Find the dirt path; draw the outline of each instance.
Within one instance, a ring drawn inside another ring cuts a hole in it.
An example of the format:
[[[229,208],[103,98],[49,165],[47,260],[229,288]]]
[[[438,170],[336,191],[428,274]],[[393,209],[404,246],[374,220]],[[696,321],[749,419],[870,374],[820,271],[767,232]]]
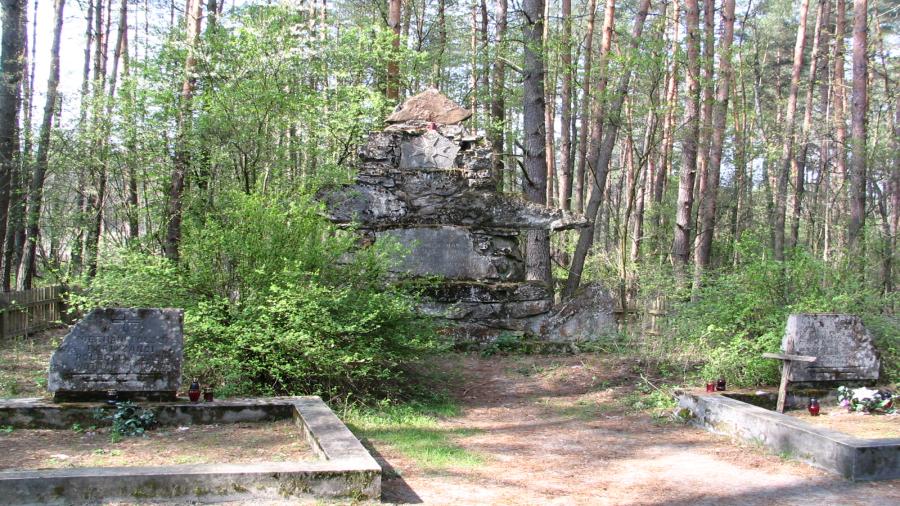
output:
[[[737,444],[697,428],[661,423],[644,413],[629,413],[620,400],[641,380],[629,365],[591,355],[568,357],[495,357],[489,359],[466,357],[461,361],[460,384],[453,387],[465,409],[462,416],[441,422],[448,432],[461,427],[478,430],[475,434],[454,439],[456,443],[485,457],[484,465],[435,471],[423,469],[388,446],[370,442],[388,469],[383,484],[383,502],[407,504],[480,504],[701,505],[740,504],[744,505],[793,504],[900,504],[900,480],[872,483],[852,483],[800,463],[784,460],[760,449]]]

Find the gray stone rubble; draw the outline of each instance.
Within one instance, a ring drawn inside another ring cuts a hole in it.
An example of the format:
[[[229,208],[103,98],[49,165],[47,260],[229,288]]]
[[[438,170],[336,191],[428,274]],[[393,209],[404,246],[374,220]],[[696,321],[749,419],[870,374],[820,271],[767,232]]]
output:
[[[432,89],[406,100],[388,119],[385,130],[371,133],[366,143],[358,150],[357,175],[355,183],[321,192],[320,196],[333,223],[354,224],[367,243],[390,238],[409,252],[394,268],[403,275],[442,277],[445,281],[428,292],[429,300],[422,305],[423,312],[452,321],[456,336],[463,339],[491,338],[504,330],[541,335],[554,307],[552,293],[546,285],[525,280],[524,232],[528,230],[564,230],[587,226],[584,217],[530,203],[512,195],[498,192],[491,168],[491,147],[483,137],[470,134],[458,123],[472,114]],[[552,326],[554,339],[591,334],[591,329],[567,332],[558,315]],[[608,313],[611,320],[612,306],[589,309]]]

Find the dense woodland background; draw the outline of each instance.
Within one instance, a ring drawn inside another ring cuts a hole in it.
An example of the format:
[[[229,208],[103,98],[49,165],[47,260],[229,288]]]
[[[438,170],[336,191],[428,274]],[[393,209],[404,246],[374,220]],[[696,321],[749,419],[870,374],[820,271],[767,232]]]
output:
[[[346,257],[356,247],[352,235],[326,224],[312,196],[324,185],[350,180],[356,147],[400,100],[433,85],[475,113],[467,126],[483,131],[494,146],[494,175],[501,189],[539,203],[585,214],[594,225],[581,231],[528,236],[528,276],[553,283],[562,299],[590,280],[615,288],[622,306],[640,308],[664,294],[675,314],[662,337],[628,329],[605,349],[627,348],[675,374],[729,374],[737,384],[761,384],[775,380],[777,364],[757,357],[778,348],[786,314],[803,310],[861,313],[880,340],[889,379],[898,377],[898,228],[900,224],[900,4],[891,0],[613,0],[584,2],[531,0],[357,0],[269,3],[251,1],[53,0],[53,20],[46,0],[2,0],[2,84],[0,93],[0,236],[3,240],[1,281],[4,291],[58,283],[84,288],[74,305],[120,304],[186,307],[192,371],[234,391],[317,391],[342,395],[388,384],[402,364],[438,347],[430,325],[415,314],[416,284],[384,289],[385,265],[400,252],[388,244]],[[60,79],[60,67],[80,67],[80,87]],[[78,40],[79,62],[71,62],[71,40]]]

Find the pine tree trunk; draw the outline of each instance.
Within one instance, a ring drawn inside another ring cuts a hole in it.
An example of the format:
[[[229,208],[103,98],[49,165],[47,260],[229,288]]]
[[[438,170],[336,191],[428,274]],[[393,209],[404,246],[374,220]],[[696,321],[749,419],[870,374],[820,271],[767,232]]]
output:
[[[682,163],[677,202],[672,253],[673,263],[676,269],[676,275],[684,277],[683,269],[690,259],[690,241],[691,235],[690,224],[693,201],[694,180],[696,176],[699,127],[700,101],[699,28],[699,12],[697,0],[685,0],[687,52],[687,100],[684,123],[685,127],[682,143]]]
[[[785,252],[785,230],[786,210],[789,175],[795,163],[794,143],[795,119],[800,75],[806,38],[806,29],[809,0],[802,0],[800,8],[800,20],[794,49],[792,71],[788,99],[783,121],[784,127],[781,158],[777,182],[775,199],[774,234],[774,258],[779,261],[784,260]]]
[[[819,68],[818,60],[823,28],[827,22],[826,13],[827,0],[820,0],[817,9],[817,19],[814,31],[813,43],[809,65],[804,115],[798,149],[798,153],[795,159],[791,221],[790,233],[787,242],[787,248],[792,249],[798,244],[802,205],[805,181],[806,163],[812,119],[813,105],[813,96],[815,88],[817,72]]]
[[[544,72],[545,108],[545,153],[547,164],[545,204],[549,207],[555,207],[554,196],[556,164],[555,130],[556,114],[556,82],[557,74],[551,71],[555,65],[551,65],[550,58],[550,43],[549,36],[550,18],[549,3],[545,0],[544,7],[544,22],[542,35],[545,65]]]
[[[545,134],[544,51],[543,42],[544,0],[524,0],[523,5],[524,75],[523,116],[524,140],[524,164],[527,177],[523,188],[526,199],[537,204],[546,204],[547,169],[545,147]],[[551,276],[549,235],[547,231],[529,231],[526,240],[526,279],[551,283]]]
[[[505,107],[505,63],[503,59],[505,52],[507,21],[507,0],[496,0],[495,9],[496,38],[495,47],[496,55],[493,65],[493,71],[491,101],[491,124],[488,132],[491,137],[493,177],[499,191],[503,191],[504,157],[504,132],[506,128]]]
[[[401,0],[389,0],[389,6],[388,27],[393,31],[394,35],[392,44],[393,50],[388,62],[386,79],[385,94],[388,102],[396,102],[399,97],[399,58],[401,23]],[[191,2],[195,3],[199,0],[187,0]],[[196,9],[199,17],[199,5]],[[200,20],[198,18],[197,22],[199,27]]]
[[[829,206],[840,219],[846,213],[846,187],[849,186],[846,153],[847,134],[846,127],[844,67],[845,49],[845,37],[846,5],[845,0],[837,0],[835,12],[834,68],[832,73],[833,117],[835,131],[833,147],[833,157],[835,168],[832,180],[831,194],[833,199],[833,205]],[[838,230],[843,230],[843,227],[833,227],[832,238],[830,245],[826,250],[832,249],[838,251],[842,241],[838,235]],[[837,220],[831,219],[832,224]]]
[[[866,186],[866,152],[867,98],[868,71],[867,64],[867,0],[854,0],[852,72],[851,127],[851,144],[852,152],[850,182],[850,219],[848,229],[848,248],[851,255],[860,259],[865,220]]]
[[[620,117],[624,100],[628,90],[633,69],[627,65],[623,70],[610,106],[607,110],[604,137],[593,172],[591,195],[587,205],[586,216],[591,224],[581,230],[578,239],[565,289],[565,296],[570,297],[574,294],[580,284],[584,263],[594,239],[594,229],[600,207],[603,202],[604,192],[607,181],[607,177],[619,127],[621,122]],[[635,51],[639,42],[650,5],[650,0],[641,0],[635,18],[631,41],[631,51]],[[610,19],[609,27],[611,33],[612,27],[612,22]],[[606,67],[604,62],[600,68]]]
[[[891,197],[890,232],[890,236],[888,240],[889,250],[891,254],[892,265],[897,257],[898,248],[900,245],[900,93],[895,98],[895,110],[893,126],[893,151],[894,149],[893,162],[889,185]],[[895,289],[892,275],[890,279],[891,285],[891,290]]]
[[[694,267],[693,294],[696,296],[700,287],[703,274],[710,264],[711,247],[714,233],[718,190],[726,129],[726,124],[732,75],[731,50],[734,33],[735,9],[735,0],[724,0],[724,5],[721,13],[723,29],[720,44],[719,76],[715,101],[712,112],[712,130],[710,134],[710,156],[707,168],[708,177],[706,186],[700,185],[703,190],[700,196],[697,241]]]
[[[664,119],[659,164],[653,183],[651,214],[651,222],[655,238],[654,247],[661,247],[663,242],[660,236],[662,228],[662,202],[669,175],[673,173],[673,164],[672,155],[674,148],[675,119],[677,106],[678,88],[678,60],[675,56],[679,35],[681,9],[678,0],[673,0],[672,5],[673,13],[671,19],[671,34],[668,39],[667,47],[671,55],[667,68],[665,91],[665,102],[666,106]]]
[[[571,0],[562,0],[562,13],[561,64],[562,68],[561,107],[560,115],[561,121],[560,144],[559,197],[559,207],[567,211],[571,209],[571,179],[573,170],[571,156],[571,130],[572,116],[571,111],[572,77],[572,59],[571,36],[572,29],[571,10]]]
[[[698,205],[693,206],[693,214],[691,220],[691,230],[696,234],[701,233],[698,214],[699,216],[701,195],[707,192],[709,181],[708,169],[712,123],[712,111],[714,99],[714,72],[715,48],[714,44],[715,34],[715,0],[701,0],[703,4],[703,30],[704,38],[701,61],[702,69],[701,83],[702,93],[700,115],[700,125],[698,141],[697,172],[695,183],[694,200]],[[696,245],[696,236],[690,240]]]
[[[58,90],[60,70],[60,54],[61,34],[64,17],[64,8],[65,0],[55,0],[54,8],[55,12],[54,27],[50,58],[50,68],[47,85],[46,98],[41,126],[39,132],[37,151],[29,194],[28,204],[26,214],[26,234],[25,245],[19,267],[17,278],[17,290],[23,290],[30,289],[35,272],[35,261],[37,241],[39,240],[39,226],[43,196],[43,187],[48,165],[51,131],[55,108],[58,102]]]
[[[181,238],[182,204],[185,176],[188,170],[190,162],[190,157],[188,145],[192,121],[192,101],[196,82],[193,76],[196,63],[195,51],[198,42],[201,25],[201,17],[202,5],[201,0],[189,0],[191,7],[186,17],[188,53],[185,61],[184,76],[180,98],[174,162],[170,188],[168,211],[168,222],[165,246],[165,251],[167,258],[176,262],[179,258],[179,247]],[[399,10],[398,8],[396,29],[399,29]]]
[[[586,32],[583,79],[582,86],[582,97],[580,118],[581,126],[578,131],[577,152],[577,160],[574,177],[571,209],[578,213],[583,213],[584,189],[584,180],[588,148],[587,144],[588,134],[592,124],[596,123],[595,119],[590,116],[592,98],[591,99],[593,39],[596,5],[596,0],[590,0]]]
[[[443,75],[444,59],[444,55],[446,51],[447,41],[446,8],[446,0],[439,0],[438,5],[438,52],[433,71],[433,85],[437,88],[442,88],[444,84]],[[506,0],[497,0],[502,2],[506,6]]]
[[[25,27],[27,4],[25,0],[1,0],[0,5],[2,12],[2,41],[0,41],[0,93],[0,240],[7,238],[7,225],[11,218],[10,210],[15,207],[15,202],[10,201],[11,187],[17,183],[14,178],[20,159],[18,137],[18,129],[21,91],[24,68],[23,63],[27,38]],[[7,258],[6,251],[12,251],[12,243],[7,240],[2,253],[3,260]]]

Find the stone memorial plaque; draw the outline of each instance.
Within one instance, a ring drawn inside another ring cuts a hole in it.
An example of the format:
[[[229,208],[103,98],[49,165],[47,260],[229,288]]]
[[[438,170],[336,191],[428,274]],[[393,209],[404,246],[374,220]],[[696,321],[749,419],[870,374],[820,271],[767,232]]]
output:
[[[72,328],[51,358],[48,385],[48,390],[54,393],[54,400],[91,400],[105,398],[109,390],[115,390],[120,399],[134,398],[156,400],[173,400],[181,382],[183,343],[183,311],[179,309],[133,308],[107,308],[94,310]]]
[[[788,381],[793,382],[865,381],[879,379],[880,358],[874,344],[874,339],[857,316],[842,314],[791,314],[788,320],[781,348],[787,353],[816,357],[814,362],[794,361],[790,367]]]
[[[401,150],[400,169],[445,169],[452,168],[455,163],[456,156],[460,149],[459,145],[434,131],[429,131],[401,143]]]
[[[442,226],[436,227],[397,228],[375,233],[378,238],[391,238],[409,252],[400,259],[394,267],[396,271],[419,276],[436,275],[451,279],[466,280],[482,280],[525,281],[524,265],[515,236],[501,236],[473,232],[463,227]]]

